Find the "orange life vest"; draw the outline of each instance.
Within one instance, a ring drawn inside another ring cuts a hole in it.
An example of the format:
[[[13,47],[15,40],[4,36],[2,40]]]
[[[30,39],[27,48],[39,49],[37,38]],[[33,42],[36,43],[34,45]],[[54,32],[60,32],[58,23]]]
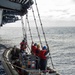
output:
[[[32,51],[30,51],[34,54],[36,54],[36,50],[37,48],[36,47],[32,45],[31,47]]]
[[[38,48],[36,48],[36,52],[35,55],[39,57],[40,55],[40,49]]]
[[[47,50],[41,50],[40,53],[40,58],[42,59],[46,59],[45,52],[46,54]]]

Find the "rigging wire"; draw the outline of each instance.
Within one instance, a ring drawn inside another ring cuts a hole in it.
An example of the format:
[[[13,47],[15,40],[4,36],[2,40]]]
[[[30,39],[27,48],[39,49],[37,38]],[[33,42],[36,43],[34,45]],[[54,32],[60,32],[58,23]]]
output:
[[[41,46],[42,47],[43,47],[42,44],[39,32],[36,20],[34,12],[33,7],[31,7],[33,14],[34,20],[36,27],[39,39]]]
[[[27,43],[27,48],[28,46],[27,50],[29,54],[30,53],[30,49],[31,50],[28,44],[28,41]],[[27,21],[27,15],[25,19],[26,21],[25,20],[26,25],[25,23],[26,26],[28,22]],[[25,30],[26,32],[26,29]],[[26,34],[27,36],[27,33]]]
[[[41,19],[38,8],[36,0],[34,0],[35,2],[36,7],[39,19],[42,30],[45,41],[47,47],[49,51],[49,55],[50,57],[53,69],[54,69],[54,67],[52,59],[51,54],[48,43],[47,42],[45,34],[42,23]]]
[[[21,16],[22,27],[23,37],[24,41],[27,42],[27,35],[26,30],[24,26],[23,17]],[[29,50],[27,50],[29,54],[31,52],[29,51],[30,49],[28,43],[27,46],[29,49]]]
[[[21,15],[21,20],[22,26],[23,38],[23,40],[26,36],[26,35],[24,27],[23,17]]]
[[[27,31],[26,33],[27,29],[27,21],[25,17],[25,27],[26,39],[27,42]],[[28,44],[28,41],[27,44],[27,50],[29,54],[30,52],[30,48]]]
[[[28,14],[26,14],[26,17],[27,21],[30,34],[31,40],[33,41],[31,30],[28,17]]]

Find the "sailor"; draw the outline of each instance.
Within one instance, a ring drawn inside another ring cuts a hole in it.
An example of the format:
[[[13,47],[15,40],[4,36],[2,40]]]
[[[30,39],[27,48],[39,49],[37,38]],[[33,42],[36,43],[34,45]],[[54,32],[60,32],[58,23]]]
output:
[[[19,51],[16,47],[15,45],[14,47],[13,47],[11,52],[12,56],[11,55],[12,60],[17,59],[19,56]]]
[[[46,46],[43,46],[42,50],[40,52],[40,56],[39,54],[40,60],[40,69],[42,70],[46,70],[47,61],[47,57],[46,56],[49,52],[49,50],[47,50]]]
[[[27,47],[27,42],[23,40],[22,41],[20,44],[20,48],[21,52],[25,51]]]
[[[32,42],[31,47],[31,52],[34,56],[36,54],[37,44],[37,43]]]
[[[36,50],[35,55],[39,57],[40,49],[40,45],[38,43],[37,46]]]
[[[40,52],[40,46],[41,45],[37,44],[36,53],[35,51],[36,59],[36,68],[37,70],[40,66],[40,60],[39,56]]]
[[[27,43],[25,39],[21,41],[23,42],[20,43],[20,51],[19,56],[20,62],[23,66],[25,64],[25,60],[24,60],[26,55],[27,55],[26,49],[27,47]]]

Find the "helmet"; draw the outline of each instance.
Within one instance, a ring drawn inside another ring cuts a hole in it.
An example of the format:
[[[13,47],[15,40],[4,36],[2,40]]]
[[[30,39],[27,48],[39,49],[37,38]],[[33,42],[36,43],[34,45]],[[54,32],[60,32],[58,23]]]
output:
[[[43,46],[43,50],[46,50],[46,46]]]
[[[37,43],[35,43],[34,46],[37,46]]]
[[[40,45],[38,43],[37,48],[40,48]]]

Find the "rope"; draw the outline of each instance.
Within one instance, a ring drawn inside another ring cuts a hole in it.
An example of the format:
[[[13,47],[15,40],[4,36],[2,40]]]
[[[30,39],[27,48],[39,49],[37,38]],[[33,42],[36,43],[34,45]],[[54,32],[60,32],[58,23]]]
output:
[[[30,55],[30,50],[31,50],[27,42],[27,47],[29,48],[27,50]],[[26,17],[26,22],[25,23],[27,22],[28,23],[27,21],[27,17]],[[26,33],[26,36],[27,36],[27,33]],[[25,30],[26,31],[26,29]],[[26,25],[26,24],[25,25]]]
[[[23,39],[27,41],[27,36],[26,31],[24,26],[23,17],[21,16],[22,27],[23,35]],[[27,46],[29,49],[30,50],[28,43]],[[28,49],[27,51],[29,52]]]
[[[31,40],[33,41],[31,30],[28,17],[28,14],[26,14],[26,17],[27,21],[30,34]],[[30,51],[31,49],[29,47],[28,43],[27,45],[29,49]]]
[[[53,68],[54,68],[53,62],[52,59],[50,50],[47,42],[45,34],[42,23],[39,12],[36,0],[34,0],[35,2],[36,7],[39,19],[42,30],[44,37],[46,45],[49,51],[49,55],[50,57]]]
[[[23,17],[21,15],[21,20],[22,26],[23,38],[24,39],[26,35],[24,27]]]
[[[26,14],[26,17],[27,21],[30,34],[31,40],[33,41],[31,30],[28,17],[28,14]]]
[[[33,14],[34,19],[37,31],[39,39],[41,46],[42,47],[43,47],[42,44],[39,32],[36,20],[34,12],[33,7],[31,7]]]

